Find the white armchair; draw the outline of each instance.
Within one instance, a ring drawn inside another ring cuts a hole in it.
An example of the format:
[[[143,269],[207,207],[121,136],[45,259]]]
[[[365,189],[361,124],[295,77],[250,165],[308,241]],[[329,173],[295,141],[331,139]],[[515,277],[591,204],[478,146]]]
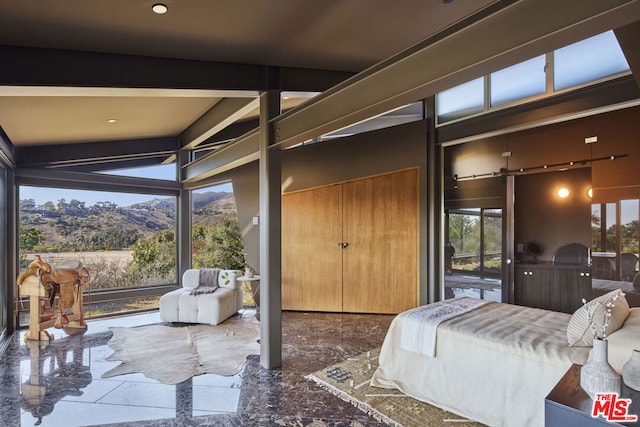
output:
[[[236,270],[220,270],[218,277],[218,288],[212,293],[203,293],[196,295],[190,295],[193,289],[200,285],[200,269],[189,269],[184,272],[182,280],[182,288],[164,294],[160,299],[160,314],[161,320],[167,322],[200,323],[215,325],[221,323],[243,307],[243,294],[240,283],[235,279],[243,273]]]

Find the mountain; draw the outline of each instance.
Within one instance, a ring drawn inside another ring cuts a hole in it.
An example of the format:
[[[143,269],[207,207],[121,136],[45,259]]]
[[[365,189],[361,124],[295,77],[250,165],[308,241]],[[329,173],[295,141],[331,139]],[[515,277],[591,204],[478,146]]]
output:
[[[47,239],[42,244],[52,249],[66,250],[71,249],[124,249],[141,238],[147,238],[162,230],[173,233],[175,229],[176,213],[175,199],[168,197],[154,199],[124,207],[120,207],[110,202],[103,202],[87,207],[81,202],[74,200],[68,203],[60,201],[56,204],[49,202],[39,206],[21,201],[20,218],[21,229],[33,227],[41,231]],[[210,227],[221,215],[237,213],[233,193],[221,192],[206,192],[193,195],[193,223]]]
[[[231,214],[235,215],[237,213],[235,199],[233,193],[221,192],[204,192],[206,193],[193,194],[192,198],[193,208],[193,224],[207,226],[211,226],[220,215]]]

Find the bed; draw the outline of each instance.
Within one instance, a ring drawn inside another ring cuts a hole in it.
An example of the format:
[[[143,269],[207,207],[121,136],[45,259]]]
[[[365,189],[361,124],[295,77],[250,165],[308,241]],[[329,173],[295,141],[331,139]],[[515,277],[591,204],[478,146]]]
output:
[[[441,322],[435,331],[434,355],[429,354],[424,343],[419,343],[418,349],[409,347],[403,340],[403,330],[409,330],[411,314],[421,310],[433,310],[433,306],[456,300],[446,300],[400,313],[392,322],[381,349],[378,368],[371,379],[371,386],[398,389],[407,395],[470,419],[492,426],[544,426],[544,398],[573,363],[584,364],[588,359],[590,346],[567,346],[567,327],[575,315],[494,302],[487,302]],[[617,330],[609,335],[610,363],[619,371],[629,357],[640,336],[640,309],[629,309],[625,301],[626,310]]]

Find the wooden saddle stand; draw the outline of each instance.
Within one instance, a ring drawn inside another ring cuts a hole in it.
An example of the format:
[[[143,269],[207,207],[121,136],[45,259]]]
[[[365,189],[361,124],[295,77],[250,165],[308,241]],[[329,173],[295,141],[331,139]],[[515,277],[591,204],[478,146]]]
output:
[[[20,275],[17,280],[21,296],[29,296],[30,306],[29,329],[23,339],[28,340],[51,341],[52,337],[45,329],[52,327],[63,329],[70,335],[85,333],[87,325],[84,319],[83,298],[83,287],[88,285],[90,281],[90,271],[81,261],[74,261],[53,267],[50,263],[43,260],[40,255],[36,255],[36,259]],[[55,306],[57,296],[57,310]]]

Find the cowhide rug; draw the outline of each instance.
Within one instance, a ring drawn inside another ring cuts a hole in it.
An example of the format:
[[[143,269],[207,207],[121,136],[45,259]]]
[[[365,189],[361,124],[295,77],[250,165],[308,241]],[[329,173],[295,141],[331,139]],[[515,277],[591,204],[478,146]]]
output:
[[[249,355],[259,354],[259,324],[253,315],[249,318],[236,315],[216,326],[200,324],[186,325],[155,324],[136,327],[114,327],[109,329],[114,333],[108,344],[115,352],[105,360],[112,361],[122,361],[121,364],[103,374],[103,378],[132,373],[141,373],[164,384],[176,384],[201,374],[233,375],[239,372]]]

